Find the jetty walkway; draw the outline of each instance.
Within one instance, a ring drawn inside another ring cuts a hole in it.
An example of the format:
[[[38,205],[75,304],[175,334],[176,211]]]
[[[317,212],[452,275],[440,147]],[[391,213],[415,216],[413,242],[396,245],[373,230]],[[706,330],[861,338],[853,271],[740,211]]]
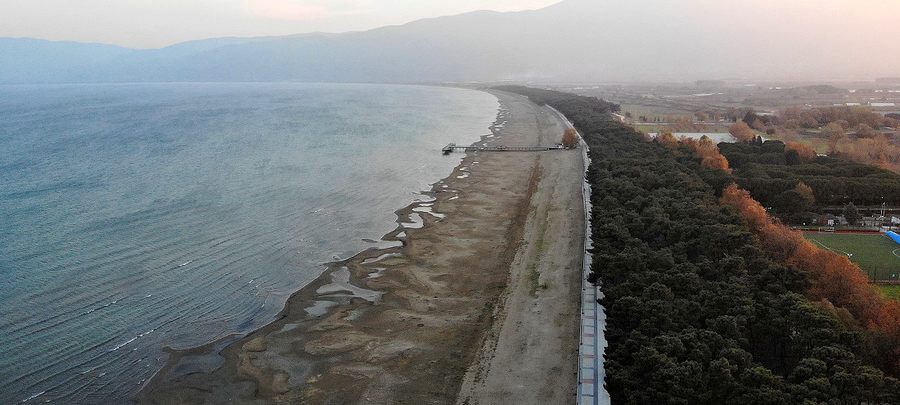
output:
[[[441,150],[444,155],[448,155],[454,152],[535,152],[555,150],[566,150],[567,148],[561,144],[558,144],[550,146],[507,146],[503,145],[489,146],[459,146],[454,143],[450,143]]]

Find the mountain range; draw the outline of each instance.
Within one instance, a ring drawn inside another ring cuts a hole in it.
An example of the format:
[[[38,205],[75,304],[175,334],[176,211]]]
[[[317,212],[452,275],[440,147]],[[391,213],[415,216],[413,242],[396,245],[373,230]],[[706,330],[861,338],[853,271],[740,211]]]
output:
[[[314,33],[279,37],[221,38],[186,42],[159,49],[130,49],[111,45],[48,41],[24,38],[0,38],[0,83],[239,81],[372,82],[434,82],[536,80],[550,81],[691,80],[706,78],[825,78],[859,76],[890,76],[900,72],[900,61],[891,57],[863,69],[858,59],[878,57],[863,45],[838,52],[810,44],[816,25],[827,21],[795,21],[790,27],[780,23],[779,16],[750,7],[756,0],[732,2],[703,2],[702,7],[684,7],[689,2],[646,0],[567,0],[539,10],[516,12],[478,11],[459,15],[421,20],[402,25],[340,34]],[[881,41],[886,55],[896,55],[894,41]],[[840,37],[829,44],[841,48]]]

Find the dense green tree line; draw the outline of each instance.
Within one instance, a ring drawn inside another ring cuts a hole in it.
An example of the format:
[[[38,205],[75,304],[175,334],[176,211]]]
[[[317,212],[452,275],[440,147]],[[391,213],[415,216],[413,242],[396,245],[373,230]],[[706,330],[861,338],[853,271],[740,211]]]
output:
[[[571,119],[589,145],[592,162],[587,175],[592,188],[594,258],[592,279],[601,281],[607,317],[606,385],[614,403],[659,404],[733,404],[900,403],[900,383],[873,366],[877,354],[871,351],[864,335],[845,327],[834,314],[803,297],[807,282],[802,273],[770,261],[744,223],[732,209],[719,205],[716,194],[732,180],[724,171],[701,168],[699,159],[687,148],[673,150],[650,140],[613,119],[607,112],[615,110],[601,100],[522,88],[507,88],[542,104],[550,104]]]
[[[876,206],[884,202],[890,206],[900,206],[900,176],[887,170],[839,158],[819,156],[808,162],[800,161],[793,150],[786,150],[785,144],[779,141],[767,141],[763,144],[753,143],[721,143],[718,148],[731,164],[738,185],[751,192],[752,196],[766,207],[770,207],[777,216],[790,223],[809,221],[809,212],[821,212],[820,207],[845,205],[852,202],[858,206]],[[795,190],[800,182],[811,187],[815,204],[805,205]]]

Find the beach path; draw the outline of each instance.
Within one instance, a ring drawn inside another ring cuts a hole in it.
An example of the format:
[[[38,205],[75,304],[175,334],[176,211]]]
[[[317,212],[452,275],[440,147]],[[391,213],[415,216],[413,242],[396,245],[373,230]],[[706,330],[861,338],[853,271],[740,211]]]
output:
[[[562,404],[575,402],[582,264],[584,250],[584,206],[582,196],[584,162],[580,153],[542,153],[538,161],[542,176],[531,201],[531,209],[525,226],[522,242],[511,265],[508,287],[495,311],[494,322],[464,380],[457,404]],[[556,141],[565,128],[564,123],[548,109],[535,109],[534,114],[540,128],[541,141],[549,144]]]

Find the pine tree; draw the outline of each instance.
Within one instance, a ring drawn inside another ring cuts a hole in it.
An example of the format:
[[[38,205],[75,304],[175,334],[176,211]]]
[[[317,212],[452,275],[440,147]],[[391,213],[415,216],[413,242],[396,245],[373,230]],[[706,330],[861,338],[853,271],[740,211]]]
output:
[[[852,202],[845,206],[843,211],[843,215],[850,225],[856,225],[861,218],[858,210],[856,206]]]

